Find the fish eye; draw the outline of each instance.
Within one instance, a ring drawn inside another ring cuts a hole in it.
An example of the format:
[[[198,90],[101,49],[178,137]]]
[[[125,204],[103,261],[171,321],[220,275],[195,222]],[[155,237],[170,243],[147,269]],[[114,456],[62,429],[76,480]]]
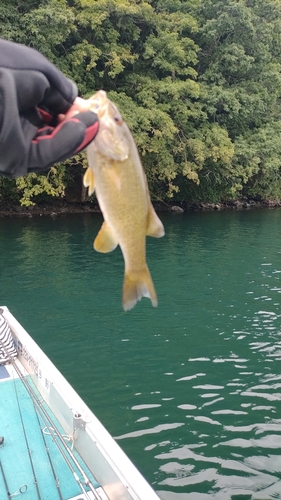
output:
[[[114,120],[118,125],[122,125],[123,121],[121,117],[121,116],[116,115],[114,116]]]

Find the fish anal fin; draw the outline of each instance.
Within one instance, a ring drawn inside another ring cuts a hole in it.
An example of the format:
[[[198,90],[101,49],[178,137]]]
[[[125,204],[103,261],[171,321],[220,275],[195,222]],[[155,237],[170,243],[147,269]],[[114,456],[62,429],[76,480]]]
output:
[[[123,296],[122,301],[124,310],[127,311],[133,308],[136,304],[142,297],[146,297],[150,298],[153,306],[157,308],[158,302],[157,297],[151,276],[147,266],[145,266],[141,271],[135,272],[129,271],[125,273],[124,281],[123,286]]]
[[[117,246],[118,242],[111,229],[109,225],[105,222],[104,222],[93,244],[94,248],[97,252],[106,253],[113,251]]]
[[[147,226],[146,235],[149,236],[158,238],[163,237],[165,233],[163,225],[156,213],[151,203],[150,203],[148,211],[147,220]]]
[[[83,182],[84,186],[89,188],[88,191],[88,195],[90,196],[94,193],[95,187],[95,182],[93,170],[89,167],[88,167],[83,177]]]

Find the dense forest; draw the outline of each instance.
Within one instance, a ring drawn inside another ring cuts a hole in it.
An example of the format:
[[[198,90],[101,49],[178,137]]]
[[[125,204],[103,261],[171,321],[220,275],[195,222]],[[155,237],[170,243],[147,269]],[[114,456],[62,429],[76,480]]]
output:
[[[149,183],[152,199],[218,202],[231,199],[281,199],[281,0],[6,0],[0,4],[0,37],[28,45],[39,50],[77,83],[81,96],[88,97],[99,89],[104,89],[119,108],[132,132],[138,147]],[[27,205],[54,197],[83,201],[82,178],[86,157],[83,153],[62,164],[56,165],[43,175],[32,174],[13,180],[0,177],[0,203],[8,200]]]

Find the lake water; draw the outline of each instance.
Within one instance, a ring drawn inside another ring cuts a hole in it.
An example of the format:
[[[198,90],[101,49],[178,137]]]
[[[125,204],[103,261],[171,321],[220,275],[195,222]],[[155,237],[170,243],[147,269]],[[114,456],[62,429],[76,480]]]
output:
[[[92,248],[92,242],[102,222],[100,214],[50,216],[26,218],[0,218],[0,279],[1,285],[0,304],[7,306],[75,388],[154,488],[162,500],[256,500],[281,499],[281,309],[281,209],[264,210],[177,214],[159,214],[166,228],[166,237],[159,240],[147,238],[147,259],[159,298],[159,308],[152,308],[149,300],[144,299],[130,312],[124,313],[120,304],[123,275],[123,259],[119,249],[108,255],[97,254]]]

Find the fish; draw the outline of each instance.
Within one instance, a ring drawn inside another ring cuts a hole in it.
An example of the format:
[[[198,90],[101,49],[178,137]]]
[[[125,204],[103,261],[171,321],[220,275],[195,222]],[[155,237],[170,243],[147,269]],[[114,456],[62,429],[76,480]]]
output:
[[[157,294],[146,261],[146,235],[158,238],[164,236],[164,228],[151,203],[147,180],[133,136],[115,104],[109,99],[105,91],[99,90],[90,98],[92,110],[98,115],[99,123],[99,130],[95,138],[87,148],[88,167],[83,177],[84,186],[88,189],[89,196],[95,192],[104,221],[93,243],[94,249],[98,252],[106,253],[113,251],[119,244],[124,258],[124,275],[122,301],[124,311],[131,310],[142,297],[148,297],[155,308],[158,304]]]

